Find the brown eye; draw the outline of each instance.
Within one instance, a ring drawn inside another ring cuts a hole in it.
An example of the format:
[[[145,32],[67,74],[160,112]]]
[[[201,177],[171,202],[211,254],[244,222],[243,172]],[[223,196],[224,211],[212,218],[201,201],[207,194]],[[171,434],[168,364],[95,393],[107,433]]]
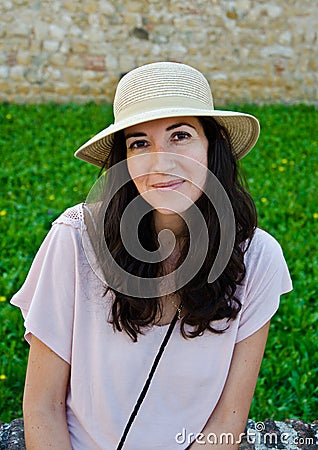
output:
[[[148,146],[148,144],[146,140],[137,140],[128,145],[128,149],[131,150],[135,150],[144,148]]]
[[[180,131],[173,133],[172,138],[173,141],[180,141],[187,140],[191,138],[191,134],[187,132],[183,131]]]

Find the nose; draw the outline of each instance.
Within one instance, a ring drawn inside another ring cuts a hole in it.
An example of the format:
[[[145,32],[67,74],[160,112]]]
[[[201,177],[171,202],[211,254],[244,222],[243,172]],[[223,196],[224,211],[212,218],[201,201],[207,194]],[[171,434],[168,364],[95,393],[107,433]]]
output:
[[[174,167],[175,169],[175,162],[174,155],[168,152],[161,152],[157,151],[151,153],[150,158],[151,171],[154,172],[159,172],[163,173],[173,169]]]
[[[169,151],[169,148],[163,143],[155,142],[149,156],[151,165],[151,171],[164,173],[165,172],[173,169],[176,165],[175,159],[175,155]]]

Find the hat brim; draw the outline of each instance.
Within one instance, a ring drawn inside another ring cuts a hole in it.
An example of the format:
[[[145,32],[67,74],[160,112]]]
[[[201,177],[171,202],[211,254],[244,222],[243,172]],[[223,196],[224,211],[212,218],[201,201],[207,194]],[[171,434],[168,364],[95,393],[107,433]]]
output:
[[[100,167],[104,166],[105,161],[110,153],[113,143],[115,133],[131,126],[158,119],[174,117],[184,117],[188,116],[195,117],[200,117],[204,116],[213,117],[218,123],[226,128],[230,137],[232,146],[237,158],[240,159],[246,155],[253,147],[257,141],[260,131],[259,121],[254,116],[244,113],[221,110],[189,109],[182,108],[168,108],[159,109],[149,112],[135,115],[110,125],[94,136],[80,147],[75,153],[75,157]]]

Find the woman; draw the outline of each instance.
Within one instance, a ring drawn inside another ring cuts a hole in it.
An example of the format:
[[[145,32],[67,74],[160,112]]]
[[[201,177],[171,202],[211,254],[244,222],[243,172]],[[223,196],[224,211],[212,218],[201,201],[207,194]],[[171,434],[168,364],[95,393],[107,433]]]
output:
[[[168,62],[143,65],[127,74],[119,81],[114,102],[115,123],[95,136],[76,152],[77,157],[106,169],[84,204],[69,209],[57,219],[37,254],[25,283],[11,301],[23,311],[30,350],[24,397],[25,436],[28,449],[111,450],[122,447],[133,450],[201,448],[202,443],[214,448],[237,448],[245,426],[264,350],[271,318],[277,310],[280,296],[291,289],[289,274],[280,246],[270,235],[258,228],[254,203],[238,179],[237,161],[252,149],[259,135],[259,124],[255,117],[242,113],[214,110],[211,91],[202,73],[186,65]]]

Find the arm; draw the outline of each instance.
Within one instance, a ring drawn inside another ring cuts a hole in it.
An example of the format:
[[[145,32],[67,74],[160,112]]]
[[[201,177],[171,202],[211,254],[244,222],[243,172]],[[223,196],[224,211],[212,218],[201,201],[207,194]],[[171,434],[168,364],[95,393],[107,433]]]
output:
[[[205,448],[210,448],[214,450],[229,449],[235,450],[239,448],[239,442],[244,432],[256,383],[266,343],[269,327],[269,321],[264,326],[252,335],[236,344],[227,380],[220,398],[211,416],[202,431],[202,441],[206,441]],[[224,432],[222,445],[220,437],[213,444],[208,442],[207,436],[212,433],[218,437]],[[188,449],[195,450],[202,449],[202,443],[194,442]],[[233,445],[230,443],[233,435]],[[229,434],[228,441],[225,434]]]
[[[70,365],[62,359],[38,339],[34,336],[32,336],[26,379],[23,402],[24,422],[26,445],[27,450],[72,450],[66,419],[66,396],[70,370]]]

